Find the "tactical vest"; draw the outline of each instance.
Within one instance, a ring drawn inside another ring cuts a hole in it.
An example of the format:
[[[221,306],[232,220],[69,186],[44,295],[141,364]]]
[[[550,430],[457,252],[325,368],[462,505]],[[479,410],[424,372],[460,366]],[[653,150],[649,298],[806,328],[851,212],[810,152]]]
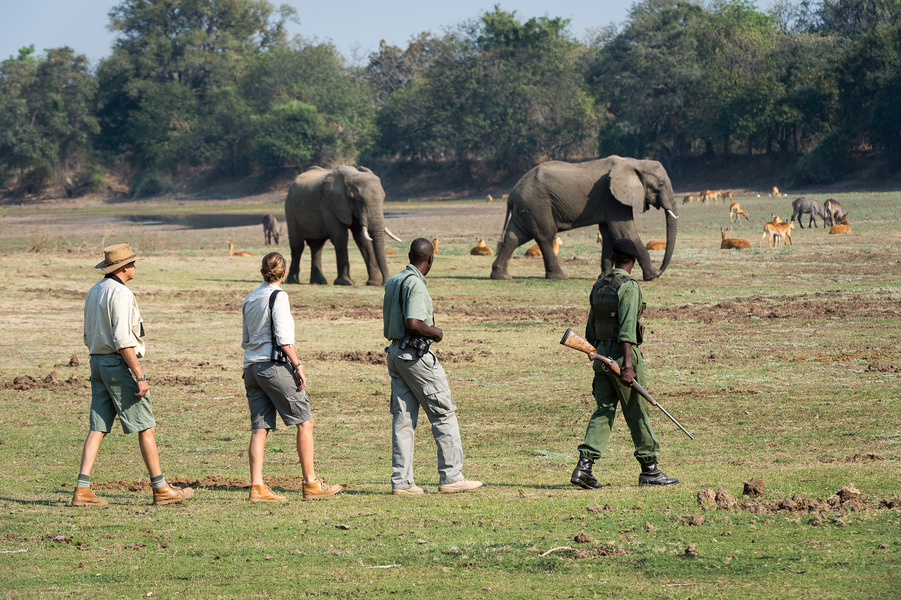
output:
[[[635,281],[629,275],[609,273],[594,284],[591,294],[591,306],[594,312],[594,324],[596,344],[600,345],[602,342],[617,341],[619,337],[620,324],[618,313],[619,300],[618,295],[618,290],[626,281]],[[644,332],[644,327],[639,320],[637,324],[636,338],[638,346],[643,342]],[[642,302],[638,311],[639,319],[645,309],[646,304]]]

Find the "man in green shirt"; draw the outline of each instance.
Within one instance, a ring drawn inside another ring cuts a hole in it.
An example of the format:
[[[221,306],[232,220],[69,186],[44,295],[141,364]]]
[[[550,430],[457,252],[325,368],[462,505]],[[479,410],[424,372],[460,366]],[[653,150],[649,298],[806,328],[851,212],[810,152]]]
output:
[[[647,389],[643,358],[640,348],[644,329],[638,320],[645,307],[639,285],[630,275],[640,252],[630,239],[618,239],[613,244],[614,268],[595,282],[590,298],[591,307],[586,328],[585,339],[597,348],[597,352],[618,361],[622,373],[618,378],[599,361],[594,362],[593,394],[598,405],[590,419],[583,443],[578,448],[580,457],[570,482],[585,489],[597,489],[603,487],[592,474],[593,463],[601,457],[609,439],[616,412],[617,402],[621,405],[635,448],[634,455],[642,467],[638,485],[668,485],[678,483],[678,479],[666,476],[657,466],[659,445],[648,418],[648,405],[646,400],[630,387],[633,379]]]
[[[443,331],[435,326],[431,300],[425,278],[434,263],[434,247],[428,239],[418,238],[412,242],[409,254],[410,264],[386,283],[383,306],[384,336],[392,342],[386,350],[388,370],[391,378],[392,448],[392,493],[396,495],[417,495],[425,492],[414,483],[413,470],[414,435],[420,407],[424,410],[430,422],[437,449],[440,493],[451,493],[472,490],[482,486],[482,482],[465,479],[462,474],[463,454],[455,404],[443,369],[434,353],[428,350],[429,344],[443,340]]]

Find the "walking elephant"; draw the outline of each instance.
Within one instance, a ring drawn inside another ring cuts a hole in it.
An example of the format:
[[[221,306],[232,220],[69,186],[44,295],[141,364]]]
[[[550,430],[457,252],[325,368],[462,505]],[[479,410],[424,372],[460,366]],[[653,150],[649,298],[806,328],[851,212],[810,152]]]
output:
[[[331,240],[336,252],[338,276],[333,283],[337,285],[354,285],[350,275],[348,248],[348,230],[352,236],[366,264],[368,273],[367,285],[382,285],[389,277],[385,251],[385,234],[399,241],[385,226],[383,212],[385,194],[378,176],[367,168],[343,165],[330,170],[315,166],[300,174],[290,186],[285,203],[285,213],[291,253],[291,262],[286,283],[299,283],[299,272],[301,259],[305,244],[312,250],[310,284],[327,284],[322,272],[321,251],[326,241]]]
[[[566,279],[553,251],[553,241],[558,232],[596,224],[602,236],[602,268],[605,273],[612,269],[612,246],[615,239],[630,238],[641,253],[638,260],[645,280],[655,279],[667,268],[675,247],[678,219],[674,193],[667,173],[659,162],[612,156],[582,163],[546,162],[533,168],[516,183],[508,198],[506,220],[497,256],[492,268],[491,279],[509,279],[507,264],[515,249],[533,238],[541,248],[547,279]],[[635,228],[634,217],[652,207],[665,210],[667,231],[665,253],[659,270],[652,265],[649,255]]]

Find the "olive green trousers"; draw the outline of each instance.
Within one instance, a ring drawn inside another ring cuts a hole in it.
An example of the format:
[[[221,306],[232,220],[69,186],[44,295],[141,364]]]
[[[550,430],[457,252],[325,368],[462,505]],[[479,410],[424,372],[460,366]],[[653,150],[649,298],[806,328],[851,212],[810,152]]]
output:
[[[634,390],[621,385],[618,377],[611,372],[600,369],[601,362],[595,362],[596,367],[593,383],[593,394],[598,407],[591,416],[583,442],[578,448],[580,458],[587,458],[595,461],[601,458],[609,440],[617,410],[617,403],[621,406],[623,415],[629,428],[635,449],[634,455],[640,464],[655,463],[659,450],[659,443],[653,431],[648,416],[648,402]],[[638,383],[647,388],[643,359],[640,349],[636,346],[632,346],[632,361]],[[611,347],[609,356],[617,361],[622,368],[623,360],[621,353],[615,353],[615,347]]]

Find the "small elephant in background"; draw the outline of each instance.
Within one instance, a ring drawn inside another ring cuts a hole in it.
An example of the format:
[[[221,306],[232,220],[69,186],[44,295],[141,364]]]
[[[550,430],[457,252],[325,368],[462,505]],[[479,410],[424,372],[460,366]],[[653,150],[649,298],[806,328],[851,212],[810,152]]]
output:
[[[824,203],[825,225],[831,226],[834,224],[840,224],[845,215],[841,206],[835,199],[827,199]]]
[[[823,206],[815,200],[810,198],[797,198],[793,203],[793,212],[790,221],[797,219],[799,226],[803,229],[803,224],[801,220],[802,215],[807,214],[811,216],[808,224],[808,228],[812,225],[817,228],[816,217],[823,219],[825,228],[826,215]]]
[[[263,217],[262,222],[264,230],[265,241],[265,245],[271,245],[273,239],[277,246],[280,240],[281,228],[280,224],[274,214],[268,214]]]

